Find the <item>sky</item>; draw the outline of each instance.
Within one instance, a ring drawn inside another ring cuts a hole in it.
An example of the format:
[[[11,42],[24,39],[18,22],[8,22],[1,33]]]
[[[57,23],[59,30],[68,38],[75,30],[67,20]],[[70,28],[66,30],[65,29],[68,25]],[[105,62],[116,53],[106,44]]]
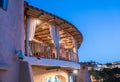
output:
[[[46,11],[56,15],[70,22],[76,26],[82,34],[83,36],[83,41],[81,46],[79,49],[79,60],[80,62],[84,62],[95,61],[101,63],[106,63],[111,62],[120,61],[120,0],[25,0],[30,3],[29,4],[34,6],[40,9],[42,9]]]

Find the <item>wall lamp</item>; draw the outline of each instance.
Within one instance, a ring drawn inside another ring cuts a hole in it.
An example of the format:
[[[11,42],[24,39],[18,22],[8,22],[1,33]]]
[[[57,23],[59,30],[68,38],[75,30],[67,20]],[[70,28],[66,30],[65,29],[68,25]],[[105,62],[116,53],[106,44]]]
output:
[[[73,74],[77,74],[78,72],[78,70],[73,70]]]

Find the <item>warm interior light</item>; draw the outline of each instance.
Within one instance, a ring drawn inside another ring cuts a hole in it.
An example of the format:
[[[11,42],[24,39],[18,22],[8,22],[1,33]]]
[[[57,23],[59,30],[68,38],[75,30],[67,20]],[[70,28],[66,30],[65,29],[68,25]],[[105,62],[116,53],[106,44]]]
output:
[[[73,70],[73,73],[76,74],[78,73],[78,70]]]
[[[59,41],[59,45],[61,42],[62,41]]]
[[[52,42],[53,43],[54,43],[53,39]]]
[[[42,22],[42,21],[38,19],[36,19],[37,26],[38,25]]]
[[[48,35],[48,39],[51,39],[51,37],[52,36]]]
[[[68,48],[68,46],[65,46],[65,48]]]

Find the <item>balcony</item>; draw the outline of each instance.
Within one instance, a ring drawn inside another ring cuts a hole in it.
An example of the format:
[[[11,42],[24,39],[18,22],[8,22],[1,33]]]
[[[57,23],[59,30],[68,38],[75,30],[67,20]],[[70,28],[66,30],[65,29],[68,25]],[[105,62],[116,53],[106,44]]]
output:
[[[47,45],[43,43],[39,43],[31,41],[29,42],[30,50],[30,55],[31,57],[35,57],[39,59],[41,58],[52,59],[56,59],[57,61],[58,58],[56,50],[54,46],[52,45]],[[71,61],[72,62],[76,62],[77,63],[78,62],[78,58],[76,53],[75,53],[70,49],[64,48],[60,48],[60,60]]]
[[[38,8],[29,7],[29,9],[25,9],[26,11],[26,15],[24,16],[25,34],[25,53],[26,55],[24,60],[25,60],[32,64],[32,65],[36,65],[53,66],[60,66],[64,67],[75,68],[79,69],[78,58],[78,52],[77,52],[81,44],[82,40],[82,35],[80,31],[73,25],[67,21],[59,17],[49,13],[42,10],[36,9]],[[36,11],[34,14],[33,11]],[[26,8],[28,8],[27,6]]]

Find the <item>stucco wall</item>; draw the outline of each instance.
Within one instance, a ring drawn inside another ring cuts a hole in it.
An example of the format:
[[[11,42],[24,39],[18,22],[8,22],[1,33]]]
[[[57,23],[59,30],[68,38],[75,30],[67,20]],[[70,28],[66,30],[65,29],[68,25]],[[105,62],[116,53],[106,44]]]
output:
[[[3,82],[18,82],[18,76],[19,68],[19,64],[18,60],[15,55],[15,49],[20,49],[24,50],[23,47],[24,47],[23,44],[23,40],[24,42],[23,37],[24,32],[23,29],[23,14],[24,16],[23,11],[24,13],[23,7],[24,1],[22,0],[8,0],[8,7],[7,11],[4,10],[0,8],[0,64],[6,65],[8,67],[8,71],[1,71],[0,69],[0,81]]]
[[[91,82],[90,75],[88,71],[88,70],[87,66],[81,65],[81,67],[77,74],[76,80],[78,81],[76,82]]]

